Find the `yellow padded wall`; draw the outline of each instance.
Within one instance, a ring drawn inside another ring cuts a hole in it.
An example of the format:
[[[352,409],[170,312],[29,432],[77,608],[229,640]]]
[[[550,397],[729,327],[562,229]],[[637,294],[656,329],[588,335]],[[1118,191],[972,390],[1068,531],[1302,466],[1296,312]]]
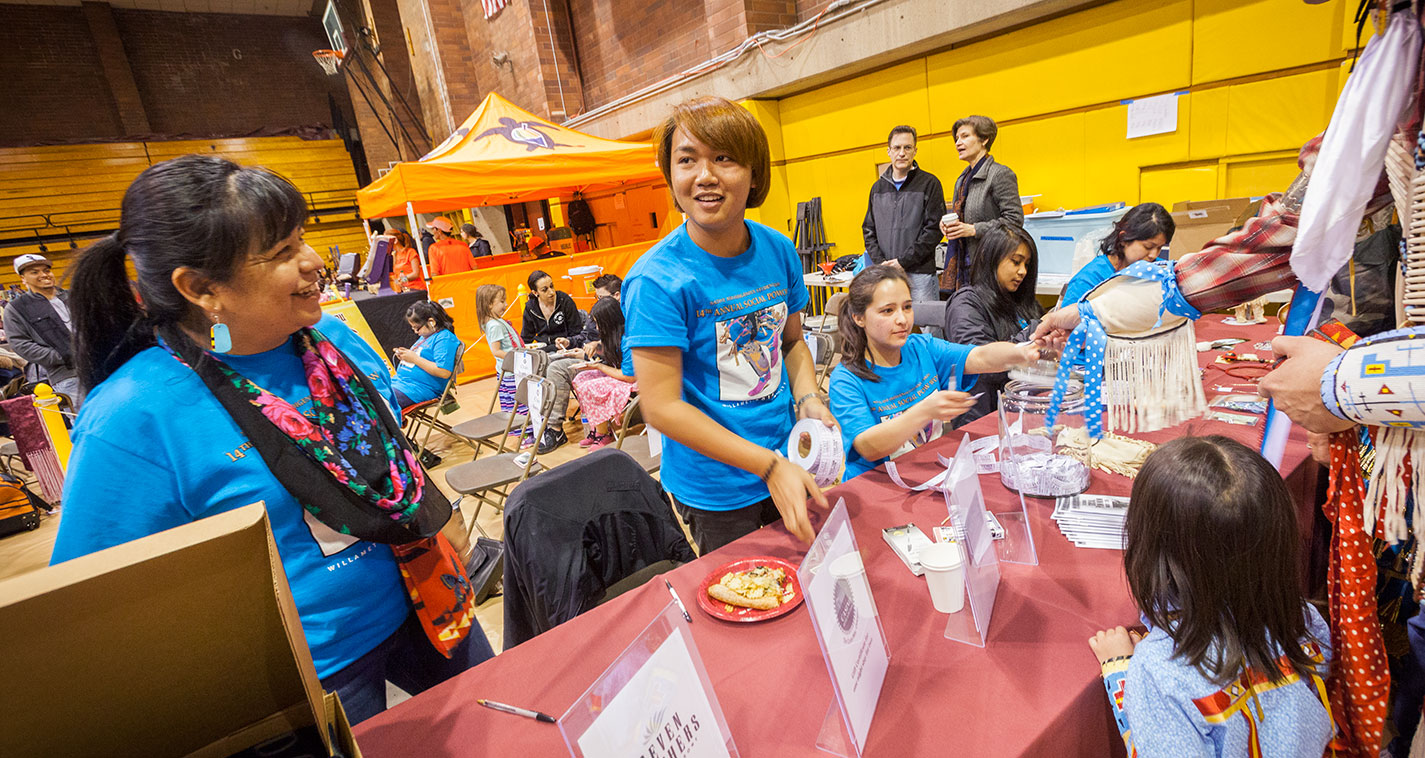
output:
[[[1189,159],[1194,160],[1214,159],[1225,154],[1227,147],[1227,132],[1229,101],[1229,87],[1224,86],[1202,90],[1191,93],[1192,105],[1189,123]]]
[[[997,160],[1015,170],[1018,177],[1021,195],[1043,194],[1035,201],[1040,209],[1072,208],[1098,201],[1100,197],[1086,192],[1086,155],[1085,114],[1079,113],[1002,126],[993,152]]]
[[[1272,192],[1284,192],[1299,173],[1295,155],[1265,160],[1236,162],[1225,164],[1226,178],[1225,197],[1256,197]]]
[[[1140,171],[1140,188],[1137,202],[1156,202],[1170,209],[1178,201],[1189,199],[1216,199],[1218,191],[1219,166],[1214,163],[1210,165],[1183,167],[1148,168]]]
[[[1231,86],[1229,92],[1226,154],[1236,155],[1283,150],[1296,150],[1306,141],[1324,129],[1330,118],[1338,93],[1338,71],[1331,69]]]
[[[1339,56],[1341,51],[1342,6],[1355,6],[1355,1],[1333,0],[1317,5],[1310,5],[1299,0],[1194,0],[1193,21],[1192,80],[1194,84],[1224,80],[1315,63]]]
[[[929,57],[928,62],[930,120],[935,132],[948,131],[958,117],[981,113],[1003,121],[1182,88],[1188,84],[1191,64],[1191,0],[1123,0],[1042,23]]]
[[[822,198],[823,220],[826,226],[828,241],[836,245],[831,254],[837,256],[863,252],[864,246],[861,225],[866,212],[870,189],[876,179],[875,166],[886,160],[884,150],[878,147],[807,161],[791,162],[785,168],[790,208],[794,211],[796,203],[818,196]]]
[[[926,98],[925,59],[921,58],[785,99],[780,102],[780,115],[787,159],[874,144],[885,145],[890,129],[899,124],[909,124],[921,132],[930,132]]]
[[[1128,105],[1122,105],[1090,111],[1084,114],[1085,152],[1084,184],[1092,196],[1090,202],[1107,201],[1122,201],[1133,205],[1139,201],[1139,169],[1143,166],[1188,161],[1189,153],[1188,129],[1192,102],[1192,95],[1178,96],[1178,115],[1177,130],[1171,133],[1126,139]]]

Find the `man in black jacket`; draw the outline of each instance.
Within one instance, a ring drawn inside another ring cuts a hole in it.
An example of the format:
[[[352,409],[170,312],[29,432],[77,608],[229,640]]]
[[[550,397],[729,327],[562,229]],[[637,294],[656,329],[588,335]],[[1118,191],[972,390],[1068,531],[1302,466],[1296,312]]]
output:
[[[45,371],[44,379],[58,392],[70,398],[77,410],[83,399],[73,359],[71,318],[67,303],[68,292],[58,287],[50,261],[40,254],[26,254],[15,258],[14,265],[28,291],[11,301],[4,311],[4,322],[10,347],[14,352]]]
[[[902,268],[910,280],[912,299],[916,301],[939,300],[939,287],[935,274],[934,249],[942,237],[938,223],[945,210],[944,191],[937,177],[920,169],[915,162],[917,151],[917,132],[913,127],[902,125],[892,129],[888,139],[888,153],[892,164],[872,186],[863,227],[865,248],[873,264],[886,263]]]

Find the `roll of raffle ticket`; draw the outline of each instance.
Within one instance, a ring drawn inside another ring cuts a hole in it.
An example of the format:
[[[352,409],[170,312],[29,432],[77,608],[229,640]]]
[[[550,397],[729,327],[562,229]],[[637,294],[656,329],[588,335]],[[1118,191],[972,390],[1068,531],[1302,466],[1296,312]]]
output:
[[[840,429],[828,428],[822,421],[815,419],[802,419],[795,424],[790,434],[787,449],[787,459],[811,473],[817,485],[824,488],[833,485],[844,467],[844,451]],[[803,454],[801,447],[801,438],[804,433],[811,441],[809,452]]]

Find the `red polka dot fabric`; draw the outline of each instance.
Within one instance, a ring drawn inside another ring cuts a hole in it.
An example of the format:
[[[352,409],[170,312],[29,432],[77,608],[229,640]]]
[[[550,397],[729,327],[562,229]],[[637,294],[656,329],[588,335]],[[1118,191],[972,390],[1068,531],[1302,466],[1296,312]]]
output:
[[[1328,574],[1328,608],[1334,658],[1328,686],[1333,715],[1339,730],[1339,755],[1375,758],[1379,757],[1391,678],[1376,610],[1376,568],[1370,535],[1363,531],[1365,494],[1356,429],[1332,434],[1330,441],[1330,488],[1323,512],[1334,526]]]

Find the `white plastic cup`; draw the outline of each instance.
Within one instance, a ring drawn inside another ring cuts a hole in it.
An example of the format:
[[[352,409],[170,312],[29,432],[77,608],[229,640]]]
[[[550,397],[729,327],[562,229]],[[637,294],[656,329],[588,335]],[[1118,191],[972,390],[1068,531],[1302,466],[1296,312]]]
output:
[[[965,591],[964,570],[964,555],[958,543],[936,543],[922,548],[918,555],[919,561],[922,566],[935,610],[941,613],[957,613],[963,608]]]
[[[842,555],[834,560],[829,564],[828,571],[835,580],[846,580],[851,589],[858,611],[863,615],[869,615],[871,610],[867,588],[867,581],[863,561],[858,551]]]
[[[940,222],[942,225],[955,223],[959,221],[958,213],[952,212],[948,212],[941,218]]]

